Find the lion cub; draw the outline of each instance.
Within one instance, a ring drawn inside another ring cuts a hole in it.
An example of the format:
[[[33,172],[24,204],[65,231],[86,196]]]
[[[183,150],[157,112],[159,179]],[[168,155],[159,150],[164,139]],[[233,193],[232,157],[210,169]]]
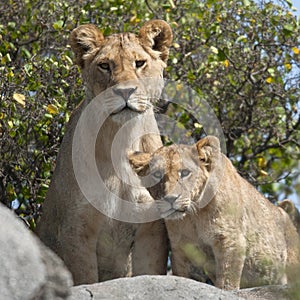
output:
[[[290,278],[288,273],[289,267],[299,263],[299,238],[296,229],[288,215],[284,210],[274,205],[262,196],[258,191],[239,175],[229,160],[221,153],[219,140],[212,136],[208,136],[191,146],[185,145],[174,145],[167,147],[161,147],[152,154],[146,153],[129,153],[129,159],[136,172],[143,177],[142,181],[157,202],[161,215],[165,220],[171,244],[173,274],[203,281],[211,280],[217,287],[230,290],[246,287],[275,284],[286,284]]]

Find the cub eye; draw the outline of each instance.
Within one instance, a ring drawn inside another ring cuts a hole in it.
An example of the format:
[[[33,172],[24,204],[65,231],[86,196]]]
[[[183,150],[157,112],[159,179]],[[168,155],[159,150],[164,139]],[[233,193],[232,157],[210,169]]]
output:
[[[184,178],[190,175],[191,171],[187,169],[184,169],[180,171],[179,174],[181,178]]]
[[[145,63],[147,61],[143,60],[138,60],[135,62],[136,68],[138,68],[142,67]]]
[[[110,68],[108,63],[100,63],[98,66],[103,70],[104,70],[108,71]]]
[[[162,172],[158,170],[158,171],[153,172],[152,175],[155,179],[159,180],[163,177],[163,173]]]

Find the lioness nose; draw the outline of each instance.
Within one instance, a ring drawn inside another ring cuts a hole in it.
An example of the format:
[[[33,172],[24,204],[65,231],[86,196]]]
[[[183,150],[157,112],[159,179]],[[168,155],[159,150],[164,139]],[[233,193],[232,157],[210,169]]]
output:
[[[113,92],[117,95],[121,96],[126,102],[132,94],[136,91],[137,87],[133,88],[113,88]]]
[[[164,200],[170,203],[171,204],[173,204],[176,200],[177,198],[178,200],[179,195],[173,194],[169,195],[168,194],[165,198],[164,196]]]

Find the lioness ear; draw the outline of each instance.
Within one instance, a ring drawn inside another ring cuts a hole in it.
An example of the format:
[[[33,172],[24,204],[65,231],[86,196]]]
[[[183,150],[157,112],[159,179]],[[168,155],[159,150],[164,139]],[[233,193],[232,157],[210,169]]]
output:
[[[76,63],[82,68],[84,65],[83,55],[92,50],[98,47],[100,43],[104,40],[104,38],[102,34],[96,26],[91,24],[85,24],[87,25],[82,25],[78,27],[71,32],[70,39],[71,48],[75,54],[76,58]]]
[[[151,155],[150,153],[136,152],[131,152],[128,154],[128,158],[131,165],[135,172],[139,175],[144,175],[145,172],[149,166]]]
[[[165,62],[166,62],[168,58],[169,54],[169,48],[171,45],[173,37],[172,31],[168,23],[162,20],[150,20],[144,24],[141,28],[139,32],[139,37],[142,42],[142,44],[155,50],[161,52],[160,58]]]
[[[220,143],[218,138],[214,136],[206,136],[206,137],[200,140],[196,143],[196,147],[198,152],[198,155],[200,160],[205,162],[208,163],[212,161],[212,157],[214,153],[222,151],[220,149]]]

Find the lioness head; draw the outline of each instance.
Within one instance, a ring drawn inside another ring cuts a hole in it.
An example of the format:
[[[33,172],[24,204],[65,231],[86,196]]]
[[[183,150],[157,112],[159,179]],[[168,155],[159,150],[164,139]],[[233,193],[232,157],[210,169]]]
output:
[[[220,153],[220,144],[218,138],[211,136],[207,136],[193,145],[172,145],[168,147],[161,147],[152,154],[146,153],[129,153],[129,161],[138,175],[143,176],[142,182],[147,188],[152,196],[157,202],[162,217],[169,219],[175,219],[184,217],[187,213],[191,213],[195,212],[199,206],[200,196],[214,164]]]
[[[70,38],[70,43],[76,57],[76,63],[80,66],[85,83],[90,97],[93,98],[111,86],[113,95],[110,105],[110,111],[114,114],[126,109],[138,112],[142,112],[151,106],[151,100],[159,97],[162,87],[162,82],[163,70],[166,66],[166,62],[168,58],[169,50],[172,40],[172,32],[170,26],[165,22],[161,20],[152,20],[142,26],[137,36],[131,33],[123,33],[115,34],[105,37],[97,27],[91,24],[82,25],[72,31]],[[151,83],[152,90],[149,93],[149,84],[150,79]]]

